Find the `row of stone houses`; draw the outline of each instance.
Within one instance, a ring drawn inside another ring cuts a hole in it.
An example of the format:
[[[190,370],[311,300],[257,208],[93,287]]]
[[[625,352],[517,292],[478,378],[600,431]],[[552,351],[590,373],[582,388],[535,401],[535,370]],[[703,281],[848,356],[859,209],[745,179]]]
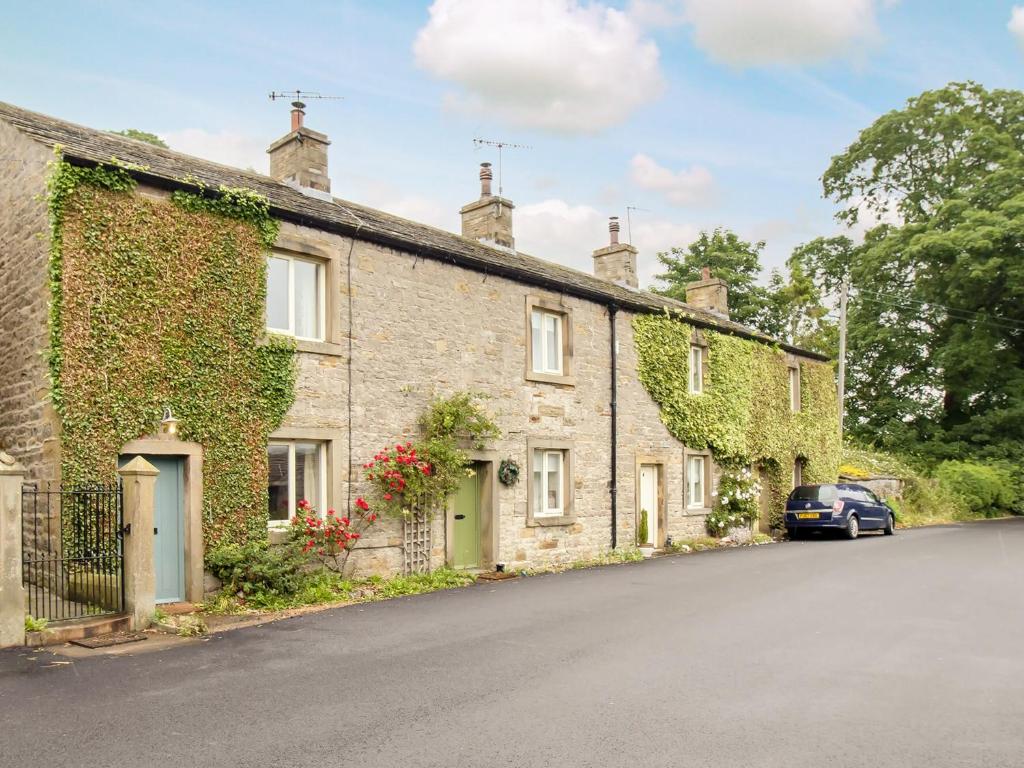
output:
[[[698,394],[710,379],[702,331],[714,331],[781,348],[795,372],[790,400],[799,408],[800,367],[824,364],[816,354],[778,342],[729,320],[726,284],[711,276],[690,286],[685,304],[638,289],[635,247],[619,242],[617,222],[611,221],[609,245],[594,252],[591,275],[515,251],[512,202],[492,192],[490,166],[480,166],[480,196],[462,208],[462,234],[456,235],[330,196],[326,136],[304,126],[302,105],[294,107],[291,131],[270,146],[270,177],[231,168],[6,105],[0,105],[0,446],[23,464],[33,480],[60,480],[68,430],[55,406],[47,353],[52,351],[51,226],[45,196],[55,157],[77,169],[115,163],[134,179],[131,194],[148,206],[139,226],[165,214],[174,193],[184,190],[215,196],[221,187],[249,189],[266,198],[280,229],[266,262],[266,328],[294,340],[298,370],[293,403],[262,449],[266,457],[249,480],[267,485],[269,526],[286,521],[300,499],[309,499],[317,509],[344,509],[365,490],[361,467],[377,450],[415,433],[418,416],[434,396],[467,390],[484,394],[502,435],[473,454],[473,489],[428,527],[430,565],[536,567],[588,557],[634,542],[641,507],[650,510],[651,544],[702,533],[716,481],[715,457],[709,448],[686,446],[668,431],[658,405],[638,379],[633,317],[671,311],[694,327],[690,389]],[[130,435],[118,449],[120,455],[161,456],[168,484],[161,531],[177,531],[175,543],[157,551],[167,575],[159,600],[200,599],[204,542],[210,543],[210,498],[203,493],[205,447],[201,442],[152,440],[161,413],[153,412],[152,428]],[[373,527],[356,556],[359,572],[396,573],[408,567],[408,530],[396,520]],[[523,468],[521,483],[506,486],[497,479],[501,461],[510,459]],[[119,223],[109,221],[80,236],[104,237]],[[176,414],[187,433],[187,404],[178,404]]]

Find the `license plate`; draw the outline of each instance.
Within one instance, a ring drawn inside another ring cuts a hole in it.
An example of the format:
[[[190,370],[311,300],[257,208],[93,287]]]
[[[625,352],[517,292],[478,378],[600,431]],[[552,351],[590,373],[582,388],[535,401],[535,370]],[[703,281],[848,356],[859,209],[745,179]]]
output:
[[[806,512],[804,513],[798,513],[797,516],[798,519],[820,519],[820,513],[816,512]]]

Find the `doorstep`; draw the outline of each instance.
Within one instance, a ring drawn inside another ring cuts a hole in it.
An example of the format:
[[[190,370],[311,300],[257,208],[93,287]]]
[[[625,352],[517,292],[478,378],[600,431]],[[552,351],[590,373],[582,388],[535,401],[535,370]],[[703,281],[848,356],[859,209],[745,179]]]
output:
[[[113,633],[130,631],[131,617],[122,613],[108,616],[92,617],[57,623],[40,632],[26,632],[26,645],[32,647],[64,644],[73,640],[93,637]]]

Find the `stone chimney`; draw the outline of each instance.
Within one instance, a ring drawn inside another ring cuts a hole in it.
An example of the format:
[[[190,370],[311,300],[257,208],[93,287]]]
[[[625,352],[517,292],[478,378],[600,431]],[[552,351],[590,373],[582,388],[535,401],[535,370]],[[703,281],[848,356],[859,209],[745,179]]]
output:
[[[480,167],[481,195],[479,199],[462,207],[460,211],[462,222],[462,236],[502,248],[514,251],[514,240],[512,232],[512,211],[515,205],[509,200],[492,194],[492,182],[493,174],[490,163],[484,162]]]
[[[695,308],[706,310],[719,315],[725,318],[729,318],[728,299],[728,290],[726,282],[719,278],[712,278],[709,267],[703,267],[702,272],[702,279],[696,282],[691,283],[686,286],[686,303]]]
[[[622,285],[634,288],[638,288],[637,263],[637,249],[629,244],[621,244],[619,240],[620,224],[618,218],[614,216],[609,219],[610,244],[593,252],[594,266],[594,272],[597,277]]]
[[[330,180],[328,176],[328,163],[327,148],[330,143],[327,136],[304,126],[305,104],[300,101],[292,102],[291,121],[291,131],[273,143],[267,151],[270,156],[270,176],[275,179],[301,188],[315,190],[322,193],[330,193]]]

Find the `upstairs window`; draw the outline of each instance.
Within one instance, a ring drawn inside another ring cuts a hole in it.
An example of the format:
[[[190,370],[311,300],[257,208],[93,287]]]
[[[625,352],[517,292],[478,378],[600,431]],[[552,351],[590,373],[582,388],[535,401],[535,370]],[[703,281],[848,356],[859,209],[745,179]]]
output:
[[[799,367],[789,367],[789,387],[791,411],[795,413],[801,411],[800,380],[800,371]]]
[[[533,372],[542,374],[563,375],[563,315],[556,313],[538,309],[534,309],[531,314],[532,368]]]
[[[268,331],[293,336],[299,339],[322,341],[324,337],[325,298],[324,285],[325,264],[312,260],[280,254],[268,257],[267,276],[266,317]]]
[[[689,368],[689,392],[692,394],[700,394],[703,392],[704,370],[704,347],[697,345],[691,345],[690,349]]]

